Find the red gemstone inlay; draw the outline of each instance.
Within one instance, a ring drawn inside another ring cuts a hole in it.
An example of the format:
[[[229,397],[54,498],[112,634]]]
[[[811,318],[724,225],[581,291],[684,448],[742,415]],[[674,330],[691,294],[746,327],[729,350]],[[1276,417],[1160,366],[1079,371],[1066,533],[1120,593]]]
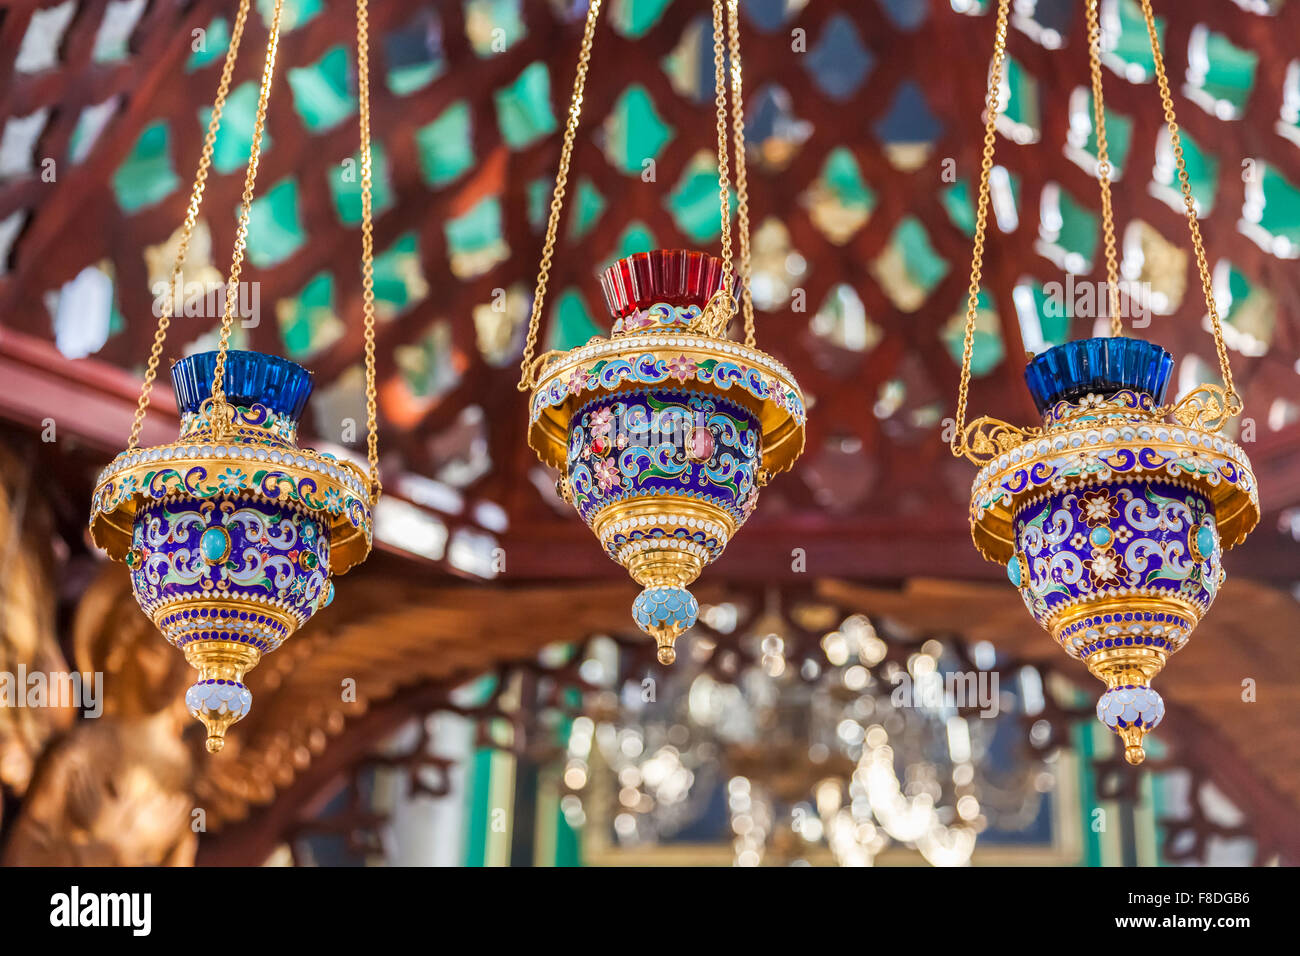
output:
[[[696,305],[702,309],[722,285],[723,267],[721,259],[703,253],[686,250],[651,250],[619,260],[604,271],[600,278],[608,309],[614,319],[625,318],[638,310],[662,302],[675,306]],[[740,276],[733,272],[733,296],[739,291]]]

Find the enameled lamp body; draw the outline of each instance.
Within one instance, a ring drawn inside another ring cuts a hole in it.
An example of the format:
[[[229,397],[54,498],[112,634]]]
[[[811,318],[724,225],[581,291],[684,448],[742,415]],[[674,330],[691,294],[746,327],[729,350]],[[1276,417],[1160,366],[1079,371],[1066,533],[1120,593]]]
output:
[[[209,751],[222,749],[226,729],[249,713],[252,699],[243,677],[266,653],[273,651],[333,598],[332,574],[342,573],[367,555],[371,540],[370,498],[366,476],[353,464],[297,446],[297,426],[311,390],[310,373],[291,362],[257,352],[229,351],[223,381],[229,418],[216,413],[211,391],[217,353],[201,353],[176,362],[171,371],[182,426],[175,444],[123,452],[100,476],[92,504],[91,530],[96,543],[129,566],[134,594],[143,610],[200,674],[185,696],[190,713],[207,726]]]
[[[1026,369],[1026,380],[1045,424],[1022,442],[1002,441],[1002,450],[978,473],[972,494],[971,519],[975,542],[986,557],[1002,562],[1033,616],[1067,652],[1107,685],[1097,707],[1098,717],[1124,740],[1126,759],[1135,764],[1145,758],[1141,740],[1163,717],[1164,703],[1149,684],[1173,653],[1183,647],[1223,583],[1222,549],[1241,541],[1259,519],[1255,479],[1243,450],[1208,427],[1193,410],[1163,407],[1173,362],[1166,350],[1139,339],[1115,337],[1070,342],[1035,357]]]
[[[612,335],[553,358],[540,374],[531,398],[530,443],[544,462],[562,470],[559,487],[608,552],[644,589],[632,608],[635,623],[656,639],[662,663],[673,661],[675,639],[694,623],[699,607],[687,588],[720,553],[754,510],[761,487],[771,475],[789,467],[802,450],[805,413],[802,395],[790,372],[765,353],[703,332],[705,307],[723,283],[722,262],[699,252],[659,250],[620,260],[603,273],[602,284],[613,321]]]

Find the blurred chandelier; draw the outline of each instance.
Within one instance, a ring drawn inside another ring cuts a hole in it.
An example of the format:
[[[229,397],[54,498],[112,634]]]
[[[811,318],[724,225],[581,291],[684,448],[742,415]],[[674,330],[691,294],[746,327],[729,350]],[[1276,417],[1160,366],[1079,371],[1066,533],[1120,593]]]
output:
[[[564,779],[570,790],[560,803],[572,826],[609,823],[620,848],[680,847],[683,833],[698,833],[720,797],[725,803],[735,865],[748,866],[826,861],[842,866],[871,866],[885,849],[907,847],[936,867],[968,864],[982,832],[1017,833],[1031,828],[1044,810],[1044,794],[1056,786],[1056,760],[1007,743],[1020,740],[1019,715],[1008,708],[990,720],[964,716],[942,692],[941,664],[950,650],[932,639],[907,656],[906,664],[887,658],[888,646],[865,616],[851,615],[820,640],[825,656],[798,660],[785,637],[787,622],[769,613],[746,639],[755,661],[723,681],[693,653],[648,702],[638,680],[597,693],[570,732]],[[911,701],[895,699],[904,666],[917,691]],[[600,655],[584,663],[584,673],[602,675],[604,666],[587,671]]]
[[[601,0],[590,0],[522,362],[519,390],[531,392],[529,443],[543,463],[562,470],[556,490],[588,524],[608,554],[644,588],[632,607],[635,623],[656,640],[660,663],[674,662],[676,638],[695,623],[699,606],[687,588],[720,553],[754,510],[760,490],[773,475],[789,468],[804,448],[805,399],[789,370],[755,346],[737,0],[713,0],[713,22],[722,257],[680,250],[653,250],[618,261],[603,274],[602,284],[613,319],[612,333],[569,351],[550,351],[534,356]],[[739,269],[733,264],[727,124],[730,117],[736,168]],[[736,307],[737,285],[743,305],[744,345],[727,338]],[[728,113],[725,63],[729,55],[731,104]],[[728,47],[724,51],[724,1]]]
[[[128,444],[99,476],[92,500],[90,528],[94,543],[128,566],[135,597],[147,615],[200,673],[184,697],[190,713],[207,727],[206,750],[221,751],[227,729],[246,715],[252,704],[244,675],[333,599],[332,577],[367,558],[372,541],[372,508],[380,493],[377,454],[367,0],[357,0],[357,16],[362,218],[362,268],[369,470],[297,444],[297,425],[311,390],[311,374],[296,364],[271,355],[228,348],[279,37],[283,0],[274,2],[217,351],[188,356],[170,370],[182,424],[177,442],[140,449],[140,435],[203,195],[216,138],[251,1],[240,0],[172,271],[170,293],[164,299]]]
[[[1164,701],[1150,685],[1172,654],[1184,646],[1223,583],[1222,550],[1241,542],[1259,520],[1258,486],[1244,451],[1218,433],[1244,407],[1233,382],[1150,2],[1141,0],[1194,250],[1224,385],[1202,384],[1173,405],[1162,405],[1173,364],[1170,354],[1154,343],[1122,336],[1102,90],[1097,0],[1086,1],[1111,336],[1065,343],[1031,359],[1024,375],[1043,420],[1043,427],[1021,428],[987,416],[965,423],[1001,78],[1006,56],[1008,0],[999,0],[991,68],[961,377],[952,452],[981,466],[973,486],[970,517],[974,542],[985,558],[1003,563],[1033,616],[1069,654],[1107,685],[1096,706],[1099,719],[1121,737],[1127,762],[1137,765],[1145,758],[1143,739],[1164,717]]]

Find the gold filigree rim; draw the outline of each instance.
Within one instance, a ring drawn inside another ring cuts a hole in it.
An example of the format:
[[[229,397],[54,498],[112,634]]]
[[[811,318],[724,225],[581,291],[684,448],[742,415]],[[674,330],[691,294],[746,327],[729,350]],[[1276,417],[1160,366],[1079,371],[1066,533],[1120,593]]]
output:
[[[989,561],[1005,564],[1015,552],[1012,528],[1015,513],[1033,496],[1056,491],[1050,483],[1038,484],[1003,499],[976,514],[976,501],[990,494],[1007,474],[1049,461],[1072,458],[1084,453],[1099,456],[1139,445],[1160,452],[1175,452],[1179,458],[1210,455],[1234,463],[1248,480],[1248,488],[1222,479],[1216,483],[1193,471],[1171,476],[1165,469],[1139,465],[1122,472],[1112,471],[1107,479],[1094,474],[1065,476],[1062,488],[1083,487],[1152,478],[1190,483],[1214,505],[1216,522],[1223,551],[1241,543],[1261,518],[1257,483],[1247,455],[1238,445],[1212,432],[1158,421],[1101,426],[1036,436],[1006,453],[1011,455],[1033,447],[1033,453],[995,470],[986,465],[977,476],[971,495],[971,533],[976,548]],[[1170,439],[1125,439],[1089,443],[1087,433],[1117,428],[1165,428],[1171,431]],[[1212,448],[1173,440],[1173,430],[1210,438]],[[1054,441],[1064,437],[1068,447],[1040,453],[1035,448],[1042,440]],[[1084,438],[1079,447],[1070,447],[1069,440],[1075,435]],[[1225,445],[1223,452],[1212,450],[1216,439]]]
[[[281,496],[266,495],[254,487],[229,494],[296,509],[317,519],[328,528],[330,539],[330,576],[343,574],[368,556],[372,546],[373,512],[366,490],[366,476],[350,461],[324,456],[310,449],[279,449],[268,446],[268,455],[273,452],[285,457],[302,458],[317,468],[301,467],[293,463],[264,461],[240,456],[190,455],[179,451],[193,445],[187,441],[130,450],[119,455],[100,475],[93,492],[90,528],[93,542],[116,561],[123,561],[131,543],[135,518],[142,505],[177,498],[204,500],[180,487],[157,498],[136,491],[109,511],[101,510],[100,503],[106,486],[133,477],[143,488],[145,476],[168,464],[183,473],[199,466],[214,476],[233,466],[264,465],[282,472],[297,485],[304,480],[313,481],[319,494],[335,491],[345,505],[337,515]],[[358,526],[349,519],[346,504],[350,498],[357,501],[364,514]],[[352,484],[327,472],[331,466],[346,473]],[[134,464],[118,465],[126,460]],[[172,457],[162,457],[169,450]]]
[[[758,418],[761,430],[763,468],[773,475],[789,470],[802,453],[805,441],[805,426],[787,409],[770,400],[758,399],[741,387],[721,388],[692,379],[682,382],[672,378],[658,384],[625,379],[612,389],[593,389],[569,396],[561,405],[545,407],[538,418],[530,423],[528,442],[542,463],[560,469],[566,462],[570,420],[576,409],[596,396],[650,388],[697,392],[727,399],[746,408]],[[672,337],[673,345],[650,344],[660,334],[620,336],[616,341],[621,348],[593,353],[588,345],[572,350],[551,361],[529,394],[530,417],[536,396],[555,381],[566,377],[582,364],[600,358],[624,358],[652,354],[657,358],[670,359],[683,356],[692,361],[709,360],[758,362],[759,370],[797,394],[806,410],[806,399],[795,378],[784,366],[757,348],[749,348],[728,340],[687,333]]]

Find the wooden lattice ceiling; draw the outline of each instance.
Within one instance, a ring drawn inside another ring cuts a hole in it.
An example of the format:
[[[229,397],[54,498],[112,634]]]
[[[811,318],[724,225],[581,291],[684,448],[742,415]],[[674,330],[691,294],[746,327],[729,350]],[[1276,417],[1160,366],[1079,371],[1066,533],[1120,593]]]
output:
[[[753,212],[759,256],[760,343],[791,366],[813,400],[807,454],[798,471],[773,485],[742,543],[714,569],[722,577],[779,579],[791,573],[790,548],[805,548],[809,573],[859,577],[997,574],[974,557],[964,522],[970,467],[951,458],[939,433],[956,385],[951,322],[966,298],[971,184],[978,170],[980,113],[993,25],[983,3],[931,0],[748,0],[744,20]],[[524,405],[512,383],[540,242],[539,231],[585,5],[578,0],[374,3],[374,129],[380,161],[376,231],[384,320],[379,336],[384,465],[390,490],[429,507],[437,520],[472,531],[456,564],[473,570],[496,539],[507,545],[507,579],[618,574],[551,494],[523,440]],[[152,280],[166,273],[168,239],[180,224],[235,0],[44,0],[8,5],[0,22],[0,332],[73,382],[142,365],[154,325]],[[1224,305],[1254,438],[1247,446],[1261,478],[1266,523],[1229,570],[1290,581],[1296,551],[1289,524],[1300,495],[1295,361],[1299,353],[1300,5],[1259,0],[1157,2],[1178,113],[1187,134],[1210,260],[1233,299]],[[339,0],[289,0],[251,248],[263,319],[240,333],[247,346],[294,356],[317,373],[315,436],[334,442],[357,409],[361,342],[355,188],[345,173],[356,149],[353,5]],[[611,0],[597,42],[576,159],[573,205],[553,278],[548,345],[576,345],[604,325],[593,272],[638,244],[710,246],[711,173],[698,162],[712,135],[705,0]],[[997,161],[1008,172],[989,253],[973,408],[1013,420],[1033,420],[1019,374],[1024,349],[1091,332],[1091,319],[1052,319],[1035,293],[1069,269],[1100,278],[1091,133],[1080,3],[1016,4],[1007,112]],[[1104,0],[1107,103],[1123,170],[1114,194],[1127,263],[1172,301],[1144,332],[1179,355],[1213,359],[1181,216],[1163,183],[1163,126],[1135,2]],[[270,3],[257,0],[205,204],[211,266],[192,278],[219,276],[229,251],[242,175],[237,162]],[[211,333],[212,319],[178,319],[167,353],[174,357]],[[461,496],[438,496],[398,475],[437,477]]]

